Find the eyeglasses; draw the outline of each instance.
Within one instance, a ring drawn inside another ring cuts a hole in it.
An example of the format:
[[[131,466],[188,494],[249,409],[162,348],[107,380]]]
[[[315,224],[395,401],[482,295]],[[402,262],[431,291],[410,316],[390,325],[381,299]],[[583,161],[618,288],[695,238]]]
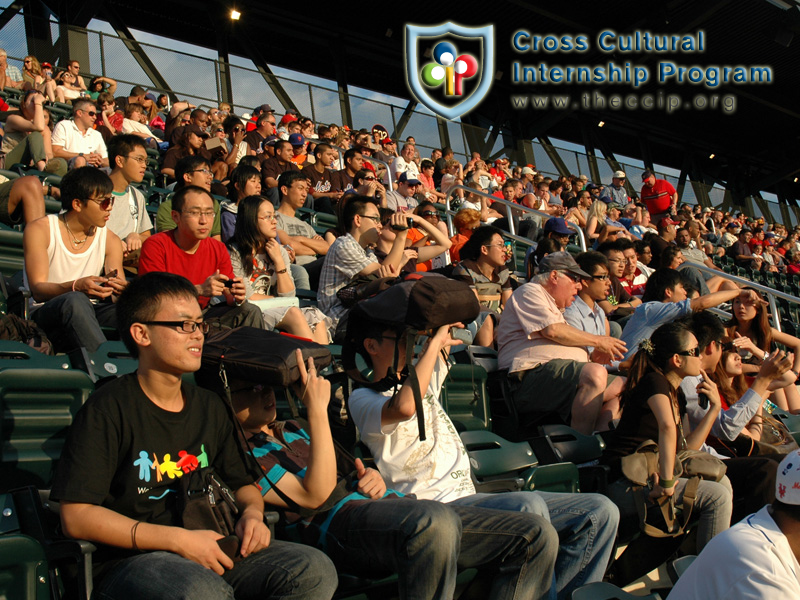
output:
[[[244,131],[244,128],[240,127],[235,127],[231,130],[234,132],[239,132]]]
[[[124,157],[135,161],[142,165],[146,164],[147,162],[147,157],[129,155]]]
[[[269,215],[265,215],[265,216],[258,217],[259,220],[272,221],[277,221],[277,217],[274,213]]]
[[[497,244],[486,244],[483,246],[489,248],[492,247],[504,247],[505,245],[504,243],[501,243]]]
[[[365,177],[361,179],[363,180],[361,181],[376,181],[376,177]]]
[[[581,282],[583,278],[579,275],[564,271],[560,271],[558,272],[568,278],[575,283],[579,283]]]
[[[602,275],[596,275],[590,276],[590,279],[594,280],[605,281],[609,279],[609,275],[608,274],[604,274]]]
[[[204,169],[196,169],[188,172],[193,173],[199,172],[208,175],[212,174],[212,172],[211,170],[207,168],[202,168]]]
[[[179,211],[183,214],[187,214],[190,218],[198,219],[202,216],[208,218],[214,218],[216,212],[212,210],[208,211],[194,210],[189,210],[187,211]]]
[[[617,263],[624,262],[624,259],[614,258],[609,258],[606,260],[610,263]]]
[[[438,212],[434,211],[425,211],[420,214],[424,217],[434,217],[439,218]]]
[[[25,64],[33,62],[29,59],[27,59],[23,61]]]
[[[692,357],[696,357],[698,354],[698,347],[694,347],[696,348],[689,349],[684,351],[676,352],[677,355]]]
[[[102,198],[97,199],[93,198],[86,199],[98,204],[101,210],[110,210],[113,206],[115,200],[113,196],[108,196]]]
[[[199,327],[203,334],[207,334],[211,325],[207,322],[198,322],[190,320],[185,320],[181,321],[143,321],[142,324],[149,325],[155,325],[169,327],[175,327],[180,328],[180,331],[187,333],[194,333]]]
[[[359,215],[363,218],[367,218],[373,220],[376,224],[381,223],[381,219],[380,216],[366,215]]]
[[[190,119],[186,118],[188,119],[181,119],[181,123],[190,123]]]

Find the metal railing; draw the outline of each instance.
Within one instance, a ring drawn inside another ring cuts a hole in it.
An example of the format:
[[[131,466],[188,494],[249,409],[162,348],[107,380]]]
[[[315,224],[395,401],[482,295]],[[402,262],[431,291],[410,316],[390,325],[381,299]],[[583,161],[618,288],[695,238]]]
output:
[[[691,263],[691,266],[699,270],[734,282],[741,286],[745,286],[758,291],[767,296],[774,328],[780,332],[782,331],[780,315],[775,298],[780,298],[794,304],[800,305],[800,298],[747,279],[708,267],[708,266],[696,263]]]
[[[516,224],[512,211],[518,211],[522,213],[528,213],[542,217],[545,221],[553,217],[547,213],[518,204],[462,185],[454,185],[448,192],[445,199],[446,213],[448,230],[451,236],[456,234],[455,233],[452,217],[456,212],[452,210],[451,203],[451,198],[456,190],[463,189],[468,194],[483,197],[492,200],[493,203],[498,203],[507,206],[507,218],[509,225],[509,231],[505,236],[533,247],[535,241],[525,237],[518,236],[516,233]],[[587,251],[585,235],[582,229],[576,224],[569,221],[565,221],[568,226],[574,230],[577,234],[581,251]]]

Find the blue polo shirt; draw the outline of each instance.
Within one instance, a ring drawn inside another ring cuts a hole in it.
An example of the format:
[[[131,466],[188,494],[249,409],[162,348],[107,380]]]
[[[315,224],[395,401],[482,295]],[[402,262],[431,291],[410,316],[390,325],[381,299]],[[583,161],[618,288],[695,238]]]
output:
[[[606,316],[604,312],[596,302],[593,309],[589,307],[586,303],[580,296],[576,296],[574,302],[564,311],[564,317],[567,323],[575,328],[591,334],[602,336],[606,336]],[[587,352],[591,355],[594,347],[587,347]]]

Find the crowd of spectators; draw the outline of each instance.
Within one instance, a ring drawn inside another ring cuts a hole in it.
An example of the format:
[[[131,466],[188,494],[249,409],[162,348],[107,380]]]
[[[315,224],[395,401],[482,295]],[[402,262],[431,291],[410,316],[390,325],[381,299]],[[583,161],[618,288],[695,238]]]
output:
[[[531,164],[514,166],[504,156],[488,162],[476,151],[463,163],[448,147],[422,153],[412,137],[395,141],[380,124],[370,130],[317,124],[293,110],[277,111],[265,103],[240,119],[226,103],[208,111],[180,101],[169,103],[136,85],[127,96],[114,98],[116,81],[99,76],[86,85],[75,60],[57,77],[33,57],[26,57],[24,72],[8,67],[0,50],[0,80],[24,90],[19,109],[6,115],[2,148],[7,160],[64,175],[56,191],[27,176],[0,186],[0,222],[24,226],[24,285],[30,292],[30,315],[61,351],[97,349],[117,324],[129,328],[122,339],[142,352],[151,375],[166,365],[155,325],[193,336],[213,322],[280,330],[324,344],[341,341],[350,305],[340,295],[346,286],[430,270],[466,282],[481,304],[480,318],[468,325],[476,344],[495,349],[522,427],[553,421],[566,423],[582,434],[602,433],[607,445],[603,460],[614,477],[607,496],[527,494],[492,503],[475,494],[460,441],[443,410],[424,414],[435,441],[425,444],[417,437],[412,391],[403,391],[398,403],[366,389],[352,395],[351,410],[384,478],[359,468],[362,497],[386,503],[386,510],[351,512],[325,535],[336,537],[361,520],[392,534],[405,525],[388,518],[390,503],[402,507],[409,492],[420,498],[412,519],[443,519],[441,537],[479,566],[507,561],[506,572],[519,574],[528,560],[538,564],[525,578],[496,577],[494,597],[505,597],[524,584],[545,598],[552,582],[559,597],[566,597],[580,584],[603,577],[621,512],[621,524],[637,522],[635,501],[618,461],[647,439],[656,440],[663,458],[649,497],[683,499],[688,479],[672,476],[676,450],[702,449],[728,464],[726,479],[701,484],[695,495],[698,552],[728,526],[775,499],[776,457],[745,454],[734,441],[762,439],[766,399],[787,412],[800,412],[800,339],[769,326],[766,303],[759,292],[720,276],[726,263],[754,278],[800,274],[799,230],[708,207],[681,205],[671,184],[645,169],[639,191],[617,170],[606,185],[581,175],[544,176]],[[311,433],[274,423],[274,396],[263,421],[244,416],[250,432],[278,441],[263,463],[312,507],[322,488],[317,445],[296,454],[295,441],[330,437],[318,423]],[[365,322],[361,352],[372,366],[374,380],[401,369],[398,332]],[[456,345],[445,328],[434,334],[419,359],[417,374],[435,407],[447,368],[438,355]],[[175,306],[156,303],[146,309],[149,321],[118,321],[117,299],[140,298],[142,280],[171,286]],[[437,562],[443,577],[404,583],[427,597],[448,597],[454,580],[440,549],[411,556],[414,565]],[[478,522],[500,535],[506,528],[532,532],[541,544],[514,550],[467,533]],[[172,190],[151,215],[141,184],[157,152],[157,173]],[[305,373],[310,421],[324,412],[327,391],[312,372]],[[511,232],[530,241],[524,275],[514,271]],[[55,124],[47,117],[46,102],[72,101],[72,116]],[[59,492],[80,506],[104,499],[77,492],[62,478]],[[336,226],[320,232],[303,215],[328,212]],[[441,473],[409,455],[424,450],[443,459]],[[45,216],[44,192],[61,199],[62,212]],[[412,568],[376,549],[381,568]],[[73,507],[71,532],[94,535]],[[191,372],[200,341],[173,373]],[[261,490],[268,504],[285,505],[267,483]],[[329,552],[337,566],[354,567],[355,559]],[[125,548],[122,538],[103,533],[97,540]],[[188,284],[153,278],[162,273],[184,276]],[[725,322],[706,311],[716,306],[730,310]],[[439,204],[446,200],[452,209],[452,230]],[[269,399],[271,392],[243,382],[253,394]],[[594,539],[595,549],[578,558],[588,536]],[[298,289],[317,301],[300,307]],[[447,528],[439,502],[453,509]],[[351,535],[346,544],[367,544],[365,536]],[[164,550],[148,533],[149,550]],[[234,395],[242,410],[252,398]]]

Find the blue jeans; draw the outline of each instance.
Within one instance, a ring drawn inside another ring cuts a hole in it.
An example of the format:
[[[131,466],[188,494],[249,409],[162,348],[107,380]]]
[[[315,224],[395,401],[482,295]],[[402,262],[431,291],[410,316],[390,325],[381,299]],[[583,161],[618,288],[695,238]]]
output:
[[[42,328],[53,343],[57,352],[65,352],[82,347],[93,353],[106,339],[100,326],[116,327],[116,316],[115,303],[104,303],[92,304],[88,296],[81,292],[68,292],[46,302],[31,314],[31,319]]]
[[[253,600],[279,599],[294,600],[329,600],[335,592],[338,581],[334,566],[322,552],[307,546],[272,540],[268,548],[237,562],[232,570],[226,572],[222,577],[196,563],[170,552],[146,552],[123,561],[102,578],[92,594],[92,598],[104,600],[138,598],[152,600],[217,600],[222,599]]]
[[[350,573],[378,577],[394,572],[399,574],[399,598],[426,600],[437,599],[448,600],[454,596],[457,570],[471,568],[485,569],[492,575],[492,591],[489,597],[495,599],[535,598],[548,597],[558,541],[554,530],[541,517],[466,506],[455,506],[434,501],[399,498],[380,500],[345,509],[334,517],[330,525],[327,551],[338,567]]]
[[[619,521],[619,510],[607,497],[597,494],[575,494],[544,492],[513,492],[500,494],[479,493],[452,501],[450,505],[470,505],[503,510],[527,512],[547,517],[559,536],[560,545],[555,568],[557,598],[570,598],[573,590],[587,583],[601,581],[609,562],[613,549]]]

